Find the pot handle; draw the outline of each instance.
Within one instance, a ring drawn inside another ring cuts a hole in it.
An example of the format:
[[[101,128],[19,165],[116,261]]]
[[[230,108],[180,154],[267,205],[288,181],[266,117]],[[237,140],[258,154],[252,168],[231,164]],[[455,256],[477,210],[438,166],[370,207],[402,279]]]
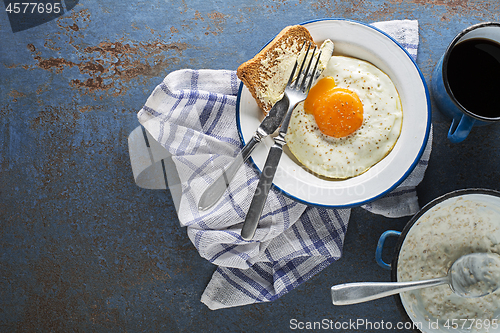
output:
[[[391,236],[395,236],[399,237],[401,234],[401,232],[392,230],[388,230],[383,233],[380,237],[377,246],[375,254],[375,259],[378,265],[385,269],[389,270],[391,269],[391,265],[384,262],[382,258],[382,252],[383,248],[386,238]]]

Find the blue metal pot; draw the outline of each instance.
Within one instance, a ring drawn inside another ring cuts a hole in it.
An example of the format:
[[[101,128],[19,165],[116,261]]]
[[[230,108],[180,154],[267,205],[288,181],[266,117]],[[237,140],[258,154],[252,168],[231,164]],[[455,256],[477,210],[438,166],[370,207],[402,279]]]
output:
[[[398,276],[397,271],[399,254],[403,245],[405,238],[413,226],[420,218],[424,214],[436,205],[454,197],[467,195],[470,194],[481,194],[495,196],[500,198],[500,192],[495,190],[471,188],[473,189],[469,189],[457,190],[446,194],[433,200],[426,205],[417,213],[411,218],[402,231],[389,230],[385,232],[380,236],[376,250],[375,257],[376,261],[382,268],[391,270],[391,281],[396,282],[398,281],[397,276]],[[390,237],[399,237],[390,263],[386,263],[382,258],[382,252],[386,239]],[[412,322],[412,321],[404,307],[399,293],[394,296],[399,311],[404,319],[408,322]],[[422,331],[426,333],[431,331]],[[419,332],[417,329],[415,332]]]

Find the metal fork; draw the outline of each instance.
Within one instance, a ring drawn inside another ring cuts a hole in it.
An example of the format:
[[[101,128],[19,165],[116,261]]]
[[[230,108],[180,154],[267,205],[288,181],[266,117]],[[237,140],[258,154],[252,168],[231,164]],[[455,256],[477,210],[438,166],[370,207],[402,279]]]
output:
[[[306,99],[310,88],[314,80],[316,71],[321,54],[321,50],[316,60],[314,68],[310,71],[317,47],[315,46],[309,61],[308,56],[311,46],[309,43],[297,77],[294,81],[299,59],[295,64],[285,90],[285,96],[289,101],[289,107],[286,115],[281,125],[278,136],[274,137],[274,144],[270,149],[251,203],[241,232],[241,237],[245,240],[251,240],[254,235],[276,172],[278,163],[281,157],[283,150],[283,146],[286,144],[285,137],[293,111],[296,105]]]

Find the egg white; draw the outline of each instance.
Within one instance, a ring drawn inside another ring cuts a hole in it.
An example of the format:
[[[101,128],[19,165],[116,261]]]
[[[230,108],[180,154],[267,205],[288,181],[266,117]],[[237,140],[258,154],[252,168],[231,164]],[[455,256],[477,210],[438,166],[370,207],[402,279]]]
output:
[[[295,108],[287,132],[286,139],[287,145],[292,154],[307,168],[318,175],[336,179],[345,179],[362,174],[389,154],[400,135],[403,115],[401,103],[397,90],[390,78],[382,71],[368,62],[346,56],[332,56],[319,79],[328,76],[333,77],[337,87],[349,89],[358,95],[363,105],[363,122],[360,128],[348,136],[341,138],[337,138],[325,135],[319,130],[313,115],[305,112],[302,102]]]

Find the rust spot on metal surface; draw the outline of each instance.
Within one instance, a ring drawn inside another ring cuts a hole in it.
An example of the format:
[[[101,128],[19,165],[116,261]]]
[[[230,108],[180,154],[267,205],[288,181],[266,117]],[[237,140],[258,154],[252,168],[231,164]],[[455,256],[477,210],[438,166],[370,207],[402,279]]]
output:
[[[195,20],[199,20],[207,23],[205,35],[214,34],[212,35],[217,35],[223,32],[224,24],[225,26],[227,16],[219,12],[213,11],[205,15],[205,18],[199,11],[195,11]],[[175,29],[175,32],[179,31],[173,27],[172,27],[171,32],[174,33],[173,29]],[[183,28],[191,28],[187,25],[182,25]],[[197,25],[196,21],[194,24]]]
[[[216,20],[220,20],[224,18],[224,15],[218,12],[214,12],[216,11],[213,12],[209,14],[208,13],[209,18],[215,21]]]
[[[78,109],[81,113],[85,113],[91,111],[96,110],[97,106],[83,105],[79,105]]]
[[[26,97],[26,94],[25,94],[14,89],[10,91],[9,95],[14,103],[18,101],[18,98]]]
[[[90,13],[87,9],[83,9],[79,11],[70,11],[70,15],[66,15],[58,19],[58,26],[63,29],[69,32],[74,31],[76,32],[83,28],[87,27],[90,21]]]
[[[90,78],[84,81],[83,81],[76,79],[71,80],[70,86],[78,88],[86,88],[90,91],[101,90],[107,90],[114,86],[113,84],[103,84],[103,79],[100,77],[96,77],[94,78]]]
[[[333,14],[336,9],[336,5],[331,3],[329,0],[320,0],[311,5],[316,11],[319,11],[328,16]]]
[[[469,7],[469,0],[412,0],[414,1],[409,1],[416,4],[423,5],[440,5],[448,7],[460,7],[465,8],[474,6],[476,5],[471,4]],[[395,2],[403,2],[403,0],[398,0]]]
[[[195,15],[195,19],[197,19],[203,21],[204,21],[204,19],[200,12],[197,10],[196,9]]]
[[[399,4],[403,2],[407,3],[411,3],[432,8],[433,7],[440,7],[446,10],[446,13],[440,19],[444,21],[449,20],[450,17],[458,14],[467,13],[472,16],[486,16],[490,13],[497,12],[500,10],[500,2],[497,1],[481,2],[466,0],[395,0],[391,0],[390,3],[395,4]]]
[[[37,116],[32,119],[31,123],[33,128],[49,128],[55,124],[67,124],[67,128],[73,128],[80,116],[79,113],[74,110],[70,107],[60,107],[46,106],[38,112]]]
[[[43,69],[48,70],[55,68],[56,72],[56,73],[60,73],[64,68],[66,66],[67,66],[71,67],[75,65],[75,63],[66,60],[62,58],[55,58],[43,59],[43,58],[39,56],[35,56],[34,59],[38,61],[38,66]]]
[[[12,114],[13,110],[10,106],[9,104],[5,104],[7,105],[3,105],[0,109],[0,117],[4,118],[11,114]]]
[[[58,46],[56,46],[56,42],[52,40],[46,40],[44,44],[44,47],[51,50],[56,51],[60,51],[62,48]]]
[[[79,67],[80,71],[83,73],[94,73],[99,72],[103,73],[105,70],[104,66],[100,63],[102,62],[98,60],[97,63],[93,62],[85,62],[80,64]]]
[[[213,23],[216,29],[211,32],[215,35],[216,35],[223,32],[223,26],[224,26],[226,22],[225,15],[222,14],[222,13],[214,11],[214,12],[208,14],[208,16]]]
[[[77,77],[70,77],[67,82],[71,87],[83,90],[84,93],[93,93],[104,90],[114,96],[123,95],[127,90],[127,83],[133,80],[141,78],[147,79],[157,76],[163,76],[165,69],[179,62],[178,54],[180,54],[190,46],[186,43],[176,42],[167,43],[158,37],[146,42],[138,42],[127,40],[123,38],[117,41],[102,41],[96,45],[89,46],[86,39],[84,30],[88,28],[91,18],[90,12],[86,9],[78,11],[72,11],[70,15],[66,15],[57,20],[57,24],[62,30],[53,34],[52,38],[47,38],[44,44],[45,49],[36,44],[28,44],[28,49],[36,61],[36,65],[29,68],[39,68],[59,74],[70,68],[77,68],[81,75]],[[74,57],[68,58],[54,57],[54,51],[60,51],[62,45],[67,45],[73,48]]]
[[[375,21],[377,21],[390,20],[393,16],[397,10],[397,6],[389,6],[385,3],[380,9],[374,12],[370,13],[370,17]]]
[[[138,77],[150,78],[161,74],[164,69],[178,62],[178,58],[169,54],[173,52],[180,53],[188,48],[188,44],[175,42],[169,44],[157,39],[151,41],[138,43],[123,40],[114,42],[104,41],[95,46],[87,46],[83,47],[70,40],[70,44],[77,50],[80,61],[76,62],[62,58],[45,58],[36,50],[35,45],[29,44],[28,49],[33,53],[33,57],[37,62],[36,66],[42,69],[52,71],[59,74],[66,68],[77,67],[80,73],[89,76],[85,78],[75,78],[69,81],[70,86],[92,92],[105,90],[116,96],[122,94],[126,91],[124,84]]]
[[[51,87],[50,83],[47,83],[39,85],[35,92],[36,92],[36,95],[39,95],[43,93],[48,91],[52,91],[53,88]]]
[[[45,49],[37,49],[32,43],[27,46],[36,62],[35,67],[50,71],[59,74],[70,68],[77,68],[84,77],[69,77],[68,82],[71,87],[83,90],[84,93],[94,93],[98,91],[105,91],[115,96],[124,94],[127,90],[126,83],[139,78],[148,78],[165,75],[164,70],[179,61],[178,55],[189,47],[187,43],[175,42],[167,43],[158,38],[145,42],[137,42],[123,39],[116,41],[102,41],[96,45],[89,46],[85,39],[84,30],[88,28],[91,18],[88,10],[84,9],[58,19],[58,26],[62,29],[52,37],[47,39],[44,44]],[[73,48],[75,56],[68,58],[54,57],[54,53],[49,51],[60,51],[55,49],[55,45],[68,45]]]
[[[165,50],[169,50],[173,49],[179,51],[185,50],[187,47],[187,45],[183,43],[176,43],[166,44],[158,40],[148,43],[139,43],[135,45],[133,44],[118,42],[101,42],[98,46],[85,48],[83,52],[89,53],[94,52],[98,52],[102,55],[107,55],[118,56],[126,53],[127,54],[144,55],[145,51],[153,54],[157,54]]]
[[[223,32],[223,29],[226,23],[226,18],[227,16],[219,12],[214,11],[208,14],[205,16],[209,19],[205,22],[209,22],[206,28],[205,36],[210,34],[217,35]],[[197,19],[201,19],[199,20],[205,21],[205,20],[198,11],[197,13],[196,11],[195,18]]]
[[[70,297],[70,284],[67,280],[62,278],[62,268],[60,263],[47,255],[42,255],[37,260],[32,262],[30,267],[37,281],[40,291],[34,289],[26,291],[26,296],[28,300],[24,309],[23,320],[18,323],[17,330],[36,330],[42,327],[54,331],[64,330],[64,324],[70,319],[70,315],[65,309],[72,308],[78,305],[78,302]]]

